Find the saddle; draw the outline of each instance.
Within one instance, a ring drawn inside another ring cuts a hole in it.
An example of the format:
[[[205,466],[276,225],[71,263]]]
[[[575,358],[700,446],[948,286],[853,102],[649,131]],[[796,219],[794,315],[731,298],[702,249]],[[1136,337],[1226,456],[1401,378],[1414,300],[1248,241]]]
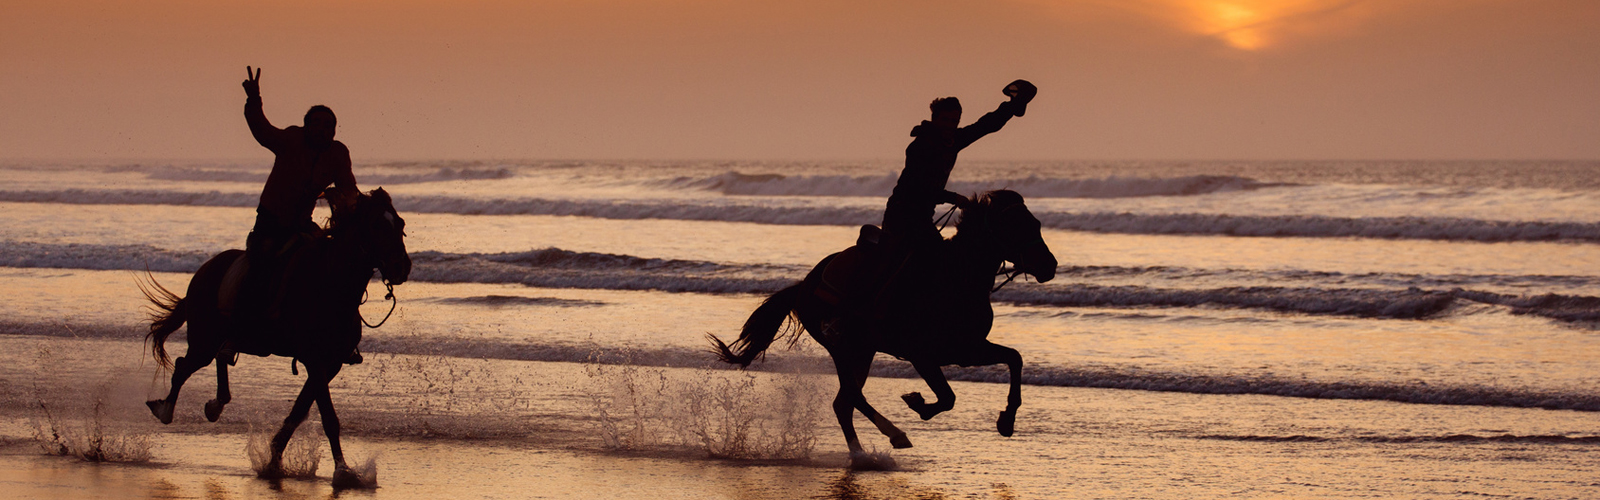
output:
[[[855,245],[841,252],[822,270],[820,286],[815,289],[815,295],[824,302],[854,312],[877,310],[883,293],[900,273],[909,260],[908,255],[894,250],[896,243],[893,236],[874,225],[863,225]]]
[[[316,236],[304,233],[300,233],[290,238],[272,252],[274,265],[266,271],[272,275],[256,281],[268,283],[268,287],[258,297],[268,297],[271,302],[263,310],[275,309],[281,298],[285,280],[283,274],[294,255],[306,247]],[[239,301],[251,269],[250,259],[248,255],[240,255],[229,267],[218,289],[217,303],[219,310],[224,317],[233,318],[239,310]]]

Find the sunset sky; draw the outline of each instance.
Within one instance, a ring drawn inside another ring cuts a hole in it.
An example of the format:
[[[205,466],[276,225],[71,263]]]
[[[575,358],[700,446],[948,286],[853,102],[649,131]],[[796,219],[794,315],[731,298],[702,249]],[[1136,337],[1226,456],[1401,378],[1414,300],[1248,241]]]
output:
[[[1100,0],[881,1],[651,0],[233,2],[173,0],[125,2],[6,0],[0,14],[0,159],[270,159],[251,139],[241,115],[245,65],[260,66],[268,116],[279,126],[297,124],[308,105],[329,104],[356,160],[537,158],[650,159],[870,159],[899,157],[932,97],[960,96],[970,121],[1004,99],[999,90],[1013,78],[1029,78],[1042,90],[1026,116],[963,154],[971,159],[1600,159],[1600,3],[1592,0]]]

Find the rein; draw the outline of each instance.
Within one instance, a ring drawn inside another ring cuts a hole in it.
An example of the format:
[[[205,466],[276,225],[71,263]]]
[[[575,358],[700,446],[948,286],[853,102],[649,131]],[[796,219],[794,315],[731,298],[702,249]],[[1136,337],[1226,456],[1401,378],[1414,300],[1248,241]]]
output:
[[[991,294],[996,292],[1014,280],[1018,275],[1023,274],[1023,271],[1014,269],[1006,269],[1002,263],[1001,268],[995,272],[995,276],[1004,275],[1008,275],[1006,280],[995,286],[991,290]]]
[[[953,214],[957,211],[958,207],[951,205],[953,206],[944,213],[940,218],[935,221],[939,224],[938,230],[942,232],[950,221],[953,220]]]
[[[1018,276],[1025,272],[1014,268],[1010,269],[1005,268],[1005,263],[1002,262],[999,269],[995,272],[994,276],[1007,275],[1006,280],[995,286],[991,290],[991,294],[997,292],[1002,288],[1014,280]],[[1007,206],[992,214],[988,210],[983,213],[984,218],[983,227],[985,232],[990,231],[990,221],[991,215],[998,214],[1002,214],[1018,206],[1020,204],[1013,204]],[[948,222],[948,218],[952,215],[957,208],[953,207],[939,220],[942,222]],[[940,229],[942,230],[944,226],[941,224]]]
[[[382,320],[375,324],[368,323],[364,316],[358,315],[365,326],[372,329],[376,329],[382,326],[390,318],[398,303],[398,300],[393,293],[394,287],[385,277],[382,283],[386,286],[387,292],[385,299],[391,301],[391,307]],[[363,297],[360,303],[364,305],[367,301],[367,296],[365,291],[363,291]]]

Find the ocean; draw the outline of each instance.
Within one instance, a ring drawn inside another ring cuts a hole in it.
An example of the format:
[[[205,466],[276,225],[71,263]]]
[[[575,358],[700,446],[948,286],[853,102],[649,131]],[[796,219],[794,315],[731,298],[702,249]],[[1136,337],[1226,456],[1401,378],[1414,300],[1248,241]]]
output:
[[[1022,277],[993,296],[997,318],[990,340],[1020,350],[1026,363],[1017,437],[1001,438],[992,427],[1009,376],[999,367],[945,368],[960,398],[954,411],[923,423],[897,399],[900,392],[927,391],[907,364],[880,354],[866,392],[876,407],[910,433],[913,449],[888,451],[888,441],[857,416],[863,442],[881,451],[887,471],[850,471],[829,406],[836,384],[824,353],[807,337],[740,372],[714,363],[705,334],[730,339],[762,298],[797,281],[820,259],[853,243],[858,225],[877,223],[900,166],[888,161],[408,161],[356,165],[362,189],[384,187],[405,219],[414,267],[391,322],[364,335],[365,364],[347,367],[333,387],[349,450],[375,456],[380,498],[458,497],[879,498],[1507,497],[1579,498],[1600,496],[1600,355],[1600,161],[961,162],[948,187],[963,194],[1007,188],[1024,195],[1061,267],[1049,284]],[[209,367],[190,380],[172,426],[159,426],[140,403],[164,395],[167,383],[141,343],[146,326],[135,278],[146,272],[174,291],[212,254],[243,245],[269,161],[16,162],[0,163],[0,324],[0,482],[19,485],[22,497],[145,498],[160,490],[214,498],[324,496],[328,471],[272,487],[252,477],[246,443],[278,424],[298,383],[285,360],[244,357],[233,375],[234,401],[220,423],[205,423],[199,408],[214,386]],[[110,429],[148,454],[135,465],[91,464],[47,454],[52,429]],[[362,314],[376,322],[387,309],[376,281]],[[168,346],[181,354],[181,333]]]

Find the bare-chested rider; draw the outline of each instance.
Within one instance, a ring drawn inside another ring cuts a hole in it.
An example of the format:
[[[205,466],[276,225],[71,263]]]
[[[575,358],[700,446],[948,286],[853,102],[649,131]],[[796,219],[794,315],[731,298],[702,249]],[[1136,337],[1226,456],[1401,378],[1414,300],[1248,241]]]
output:
[[[353,204],[358,192],[351,166],[350,154],[345,145],[335,140],[336,117],[330,108],[320,105],[311,107],[304,116],[303,126],[275,127],[266,119],[259,87],[260,69],[247,68],[247,79],[242,84],[247,95],[244,113],[250,130],[257,142],[275,154],[275,161],[259,200],[255,224],[246,241],[246,253],[250,266],[243,295],[255,298],[244,306],[270,319],[276,315],[274,304],[278,299],[269,290],[272,275],[276,274],[287,246],[303,235],[317,234],[321,230],[311,219],[316,200],[330,184],[336,187],[327,194],[330,204],[342,208]]]

